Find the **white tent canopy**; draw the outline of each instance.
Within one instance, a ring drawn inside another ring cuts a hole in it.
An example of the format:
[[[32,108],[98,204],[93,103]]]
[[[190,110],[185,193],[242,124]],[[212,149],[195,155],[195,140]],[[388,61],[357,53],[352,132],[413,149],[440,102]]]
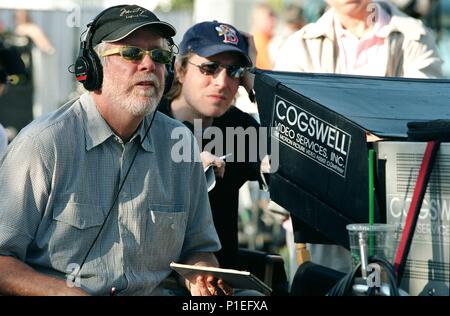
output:
[[[74,6],[78,5],[77,1],[69,0],[42,0],[38,1],[20,0],[2,0],[0,3],[0,8],[5,9],[15,9],[38,10],[56,10],[67,11],[71,10]]]
[[[15,9],[38,10],[72,11],[75,6],[82,7],[102,7],[104,8],[122,4],[128,2],[123,0],[105,0],[101,1],[89,0],[41,0],[37,1],[21,0],[2,0],[0,3],[0,8],[5,9]],[[153,11],[160,3],[166,5],[172,1],[170,0],[133,0],[132,3],[139,5]]]

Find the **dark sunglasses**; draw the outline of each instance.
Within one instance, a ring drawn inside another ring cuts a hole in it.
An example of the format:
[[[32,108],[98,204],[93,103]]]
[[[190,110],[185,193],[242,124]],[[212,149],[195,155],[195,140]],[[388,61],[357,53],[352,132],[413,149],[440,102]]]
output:
[[[220,72],[221,68],[227,69],[226,70],[226,72],[228,76],[234,79],[243,77],[244,73],[245,73],[246,67],[244,67],[237,65],[221,65],[220,63],[214,62],[207,62],[200,64],[196,64],[189,61],[187,62],[191,64],[192,65],[197,66],[202,74],[207,75],[213,76]]]
[[[100,55],[103,57],[118,54],[123,58],[128,61],[142,61],[145,55],[149,55],[149,56],[154,62],[162,64],[167,64],[171,63],[173,56],[173,52],[159,48],[157,48],[150,50],[145,50],[141,48],[132,46],[123,46],[107,50]]]

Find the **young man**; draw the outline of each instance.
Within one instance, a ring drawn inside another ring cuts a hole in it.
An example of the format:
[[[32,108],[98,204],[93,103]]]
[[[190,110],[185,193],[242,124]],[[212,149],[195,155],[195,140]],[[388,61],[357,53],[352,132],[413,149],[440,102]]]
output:
[[[175,65],[176,77],[171,90],[159,107],[160,111],[186,124],[200,140],[202,161],[205,168],[212,163],[216,167],[216,186],[209,192],[209,197],[215,225],[223,248],[217,255],[221,267],[239,268],[238,247],[238,206],[239,188],[248,180],[261,180],[260,161],[258,153],[258,124],[252,117],[233,106],[233,102],[240,84],[246,83],[247,92],[251,90],[253,84],[248,82],[247,68],[253,64],[251,57],[256,53],[251,36],[245,36],[229,24],[214,21],[198,23],[187,30],[183,37]],[[200,131],[193,129],[200,126]],[[228,155],[226,159],[219,158]],[[247,136],[243,135],[246,130]]]
[[[164,91],[165,75],[165,64],[171,62],[172,53],[167,40],[175,35],[175,29],[169,24],[160,20],[151,12],[138,6],[121,5],[107,9],[94,20],[83,43],[84,49],[76,64],[77,75],[91,91],[64,105],[57,111],[32,123],[17,136],[0,166],[0,267],[0,293],[23,295],[109,295],[113,288],[119,295],[155,295],[170,294],[162,284],[171,272],[169,262],[174,261],[197,265],[218,265],[213,253],[221,248],[212,222],[202,165],[194,162],[176,163],[169,158],[174,141],[170,137],[170,130],[183,125],[155,111]],[[185,281],[192,295],[213,295],[217,288],[216,280],[195,277]],[[83,68],[83,62],[91,60],[100,57],[96,66]],[[227,294],[231,290],[219,281],[219,287]],[[192,147],[193,159],[198,152],[194,142]],[[190,132],[186,129],[185,137],[192,140]],[[91,82],[95,76],[99,76],[96,85]]]

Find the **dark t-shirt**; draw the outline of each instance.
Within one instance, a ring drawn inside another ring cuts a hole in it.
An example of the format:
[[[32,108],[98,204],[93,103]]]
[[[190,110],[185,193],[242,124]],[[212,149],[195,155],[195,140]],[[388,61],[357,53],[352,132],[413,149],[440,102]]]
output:
[[[239,268],[236,261],[238,248],[238,214],[239,192],[240,187],[248,180],[256,180],[261,181],[260,176],[260,159],[259,154],[249,157],[252,151],[257,150],[258,142],[246,140],[244,148],[237,148],[239,143],[235,137],[233,148],[227,148],[227,127],[241,127],[245,130],[249,127],[254,127],[258,136],[259,123],[248,114],[233,106],[225,114],[218,118],[214,119],[212,126],[219,128],[222,132],[223,138],[223,152],[218,152],[213,150],[211,154],[222,155],[233,153],[230,157],[226,159],[225,175],[223,179],[216,177],[216,185],[209,193],[210,204],[216,229],[222,245],[222,249],[216,254],[221,266],[229,268]],[[164,99],[159,106],[158,110],[167,115],[173,117],[168,100]],[[240,157],[237,150],[245,150],[245,157],[244,162],[234,162]],[[206,139],[202,136],[202,149],[215,139]],[[183,123],[193,131],[193,125],[189,122]]]

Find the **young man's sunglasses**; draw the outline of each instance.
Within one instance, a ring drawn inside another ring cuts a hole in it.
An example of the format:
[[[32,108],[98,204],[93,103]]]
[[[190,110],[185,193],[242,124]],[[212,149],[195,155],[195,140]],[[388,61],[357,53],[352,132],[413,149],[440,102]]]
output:
[[[103,57],[118,54],[123,58],[128,61],[132,61],[133,62],[138,61],[142,61],[145,55],[149,55],[149,56],[154,62],[162,64],[167,64],[171,63],[173,56],[173,52],[159,48],[157,48],[150,50],[145,50],[141,48],[132,46],[123,46],[121,47],[113,48],[105,51],[100,55]]]
[[[246,67],[244,67],[237,65],[221,65],[220,63],[214,62],[207,62],[200,64],[196,64],[189,61],[188,62],[188,63],[195,66],[199,68],[200,72],[205,75],[211,75],[211,76],[215,75],[220,72],[221,68],[227,69],[226,70],[226,72],[228,76],[234,79],[243,77],[244,73],[245,73]]]

